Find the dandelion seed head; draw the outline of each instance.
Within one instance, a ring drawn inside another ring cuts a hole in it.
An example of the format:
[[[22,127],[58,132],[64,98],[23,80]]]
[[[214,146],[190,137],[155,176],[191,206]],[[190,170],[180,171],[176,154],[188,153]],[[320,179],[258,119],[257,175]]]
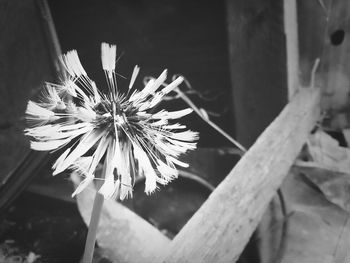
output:
[[[95,171],[100,162],[103,166],[105,176],[104,181],[99,191],[106,198],[118,198],[122,200],[132,196],[133,185],[137,176],[143,176],[145,180],[145,193],[150,194],[157,190],[159,184],[165,185],[179,175],[176,166],[186,167],[189,165],[178,160],[179,156],[189,150],[195,149],[199,133],[185,129],[187,127],[175,121],[191,113],[193,109],[184,109],[176,111],[155,110],[156,106],[162,101],[163,97],[181,84],[184,78],[179,77],[169,84],[165,84],[167,71],[163,71],[158,78],[149,80],[142,90],[138,90],[133,87],[140,69],[135,66],[128,86],[124,88],[125,92],[117,88],[116,58],[117,46],[101,43],[101,54],[102,68],[105,73],[108,89],[108,93],[102,93],[88,76],[80,61],[77,51],[73,50],[62,56],[61,60],[66,70],[66,77],[58,84],[50,83],[46,84],[39,102],[29,101],[26,112],[26,118],[30,127],[25,130],[25,134],[31,138],[31,146],[34,150],[43,151],[53,151],[65,147],[66,149],[53,165],[53,174],[55,175],[69,169],[76,171],[82,176],[82,181],[73,194],[77,194],[86,188],[96,178]]]

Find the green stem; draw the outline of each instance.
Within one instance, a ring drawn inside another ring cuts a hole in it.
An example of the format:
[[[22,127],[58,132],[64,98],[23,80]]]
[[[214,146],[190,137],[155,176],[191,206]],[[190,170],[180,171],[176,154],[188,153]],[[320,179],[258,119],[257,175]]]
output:
[[[102,195],[97,192],[96,192],[90,221],[88,231],[83,258],[83,263],[91,263],[93,258],[94,246],[95,248],[97,230],[101,213],[103,205],[104,199],[103,195]]]

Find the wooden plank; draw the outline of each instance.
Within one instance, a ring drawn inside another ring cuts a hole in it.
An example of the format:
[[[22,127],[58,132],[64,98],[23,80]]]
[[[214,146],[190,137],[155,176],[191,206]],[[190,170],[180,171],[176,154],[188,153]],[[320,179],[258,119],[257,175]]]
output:
[[[307,138],[310,131],[314,126],[320,115],[319,103],[320,99],[320,93],[318,89],[301,89],[273,122],[262,134],[251,148],[243,157],[229,174],[170,244],[168,248],[160,258],[162,262],[233,262],[237,260],[261,218],[264,211],[285,177]]]
[[[281,239],[281,234],[287,229],[287,221],[282,221],[282,227],[271,227],[273,220],[283,215],[281,203],[281,198],[276,202],[277,198],[275,198],[269,205],[268,209],[264,213],[257,229],[257,231],[259,238],[259,250],[260,260],[262,263],[267,262],[280,262],[280,256],[286,243],[285,240]],[[290,100],[297,91],[300,86],[299,75],[299,44],[298,31],[297,8],[296,0],[283,0],[284,26],[284,31],[286,39],[286,55],[287,77],[287,81],[288,99]],[[278,197],[285,199],[281,189]],[[282,218],[286,220],[288,219]]]
[[[323,78],[326,85],[324,85],[323,103],[322,105],[328,112],[332,116],[332,120],[330,124],[331,128],[336,129],[341,129],[349,127],[349,121],[350,115],[348,110],[350,103],[349,95],[350,93],[350,42],[349,38],[350,30],[350,1],[332,1],[328,12],[329,14],[329,20],[326,35],[325,43],[324,66]]]
[[[317,58],[321,58],[321,64],[318,72],[322,71],[325,60],[322,54],[326,54],[325,47],[328,37],[326,34],[327,24],[327,10],[331,0],[311,1],[297,0],[299,43],[299,53],[300,77],[301,85],[308,86],[310,82],[310,78],[313,66]]]
[[[298,32],[297,11],[296,0],[284,0],[284,29],[286,37],[286,44],[287,66],[287,71],[288,93],[289,100],[296,92],[299,86],[299,49]]]
[[[51,58],[55,71],[56,72],[58,77],[57,78],[63,77],[65,73],[65,70],[62,64],[59,59],[62,54],[62,52],[59,40],[57,34],[54,22],[52,16],[50,8],[47,2],[47,0],[36,0],[36,2],[41,13],[41,16],[44,22],[44,26]]]
[[[0,210],[10,204],[32,179],[36,175],[35,171],[46,161],[46,154],[39,152],[30,152],[28,140],[23,134],[24,124],[23,118],[27,102],[39,89],[41,85],[44,81],[52,81],[54,74],[50,67],[50,63],[49,54],[46,47],[44,35],[42,31],[37,10],[36,11],[34,0],[27,1],[11,0],[2,0],[0,3],[0,30],[1,34],[0,55],[0,155]]]
[[[235,137],[244,147],[250,147],[261,133],[273,120],[281,111],[287,102],[287,90],[285,37],[283,25],[283,1],[265,0],[226,0],[227,6],[228,41],[231,83],[233,99],[233,110],[235,121]]]

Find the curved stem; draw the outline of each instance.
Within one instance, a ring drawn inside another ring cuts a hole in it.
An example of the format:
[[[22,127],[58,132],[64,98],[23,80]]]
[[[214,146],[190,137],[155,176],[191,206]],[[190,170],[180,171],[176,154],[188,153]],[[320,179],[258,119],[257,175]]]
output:
[[[217,131],[232,143],[238,148],[242,151],[241,157],[246,151],[247,151],[245,147],[240,144],[239,142],[235,140],[228,134],[217,125],[204,116],[203,115],[199,108],[190,100],[188,96],[187,96],[178,88],[177,87],[174,91],[178,94],[180,98],[184,100],[195,112],[199,117]]]

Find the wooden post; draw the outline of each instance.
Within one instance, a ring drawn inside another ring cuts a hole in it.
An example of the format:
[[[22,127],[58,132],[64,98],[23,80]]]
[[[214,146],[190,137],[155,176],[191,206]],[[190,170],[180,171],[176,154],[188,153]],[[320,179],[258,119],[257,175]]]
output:
[[[265,0],[227,0],[228,47],[229,51],[230,72],[233,101],[233,111],[235,119],[235,137],[241,144],[247,148],[251,146],[256,139],[281,111],[287,102],[286,60],[285,37],[283,23],[283,1]]]
[[[10,204],[23,190],[37,173],[38,170],[48,161],[46,153],[30,151],[28,141],[23,134],[24,123],[23,118],[27,101],[38,89],[44,80],[52,81],[54,74],[50,67],[50,61],[45,42],[38,19],[38,14],[33,0],[28,1],[12,0],[2,0],[0,3],[0,30],[1,34],[0,55],[0,91],[2,95],[0,97],[0,164],[0,211]]]
[[[328,110],[333,117],[331,125],[332,129],[340,129],[340,130],[349,126],[349,117],[350,115],[348,109],[350,102],[349,96],[350,92],[350,42],[349,38],[350,30],[350,1],[333,1],[329,8],[329,19],[325,42],[324,67],[323,77],[326,78],[325,83],[322,105],[324,109]]]
[[[288,92],[288,99],[290,99],[296,92],[299,86],[299,49],[298,32],[297,13],[297,9],[296,0],[284,0],[284,28],[286,39],[287,72]]]
[[[171,243],[169,247],[161,257],[161,262],[199,262],[203,263],[210,262],[233,262],[237,260],[259,222],[264,211],[285,177],[320,115],[319,103],[320,99],[320,92],[316,89],[304,88],[299,91],[281,113],[262,134],[251,148],[238,163],[226,178],[217,188]]]

